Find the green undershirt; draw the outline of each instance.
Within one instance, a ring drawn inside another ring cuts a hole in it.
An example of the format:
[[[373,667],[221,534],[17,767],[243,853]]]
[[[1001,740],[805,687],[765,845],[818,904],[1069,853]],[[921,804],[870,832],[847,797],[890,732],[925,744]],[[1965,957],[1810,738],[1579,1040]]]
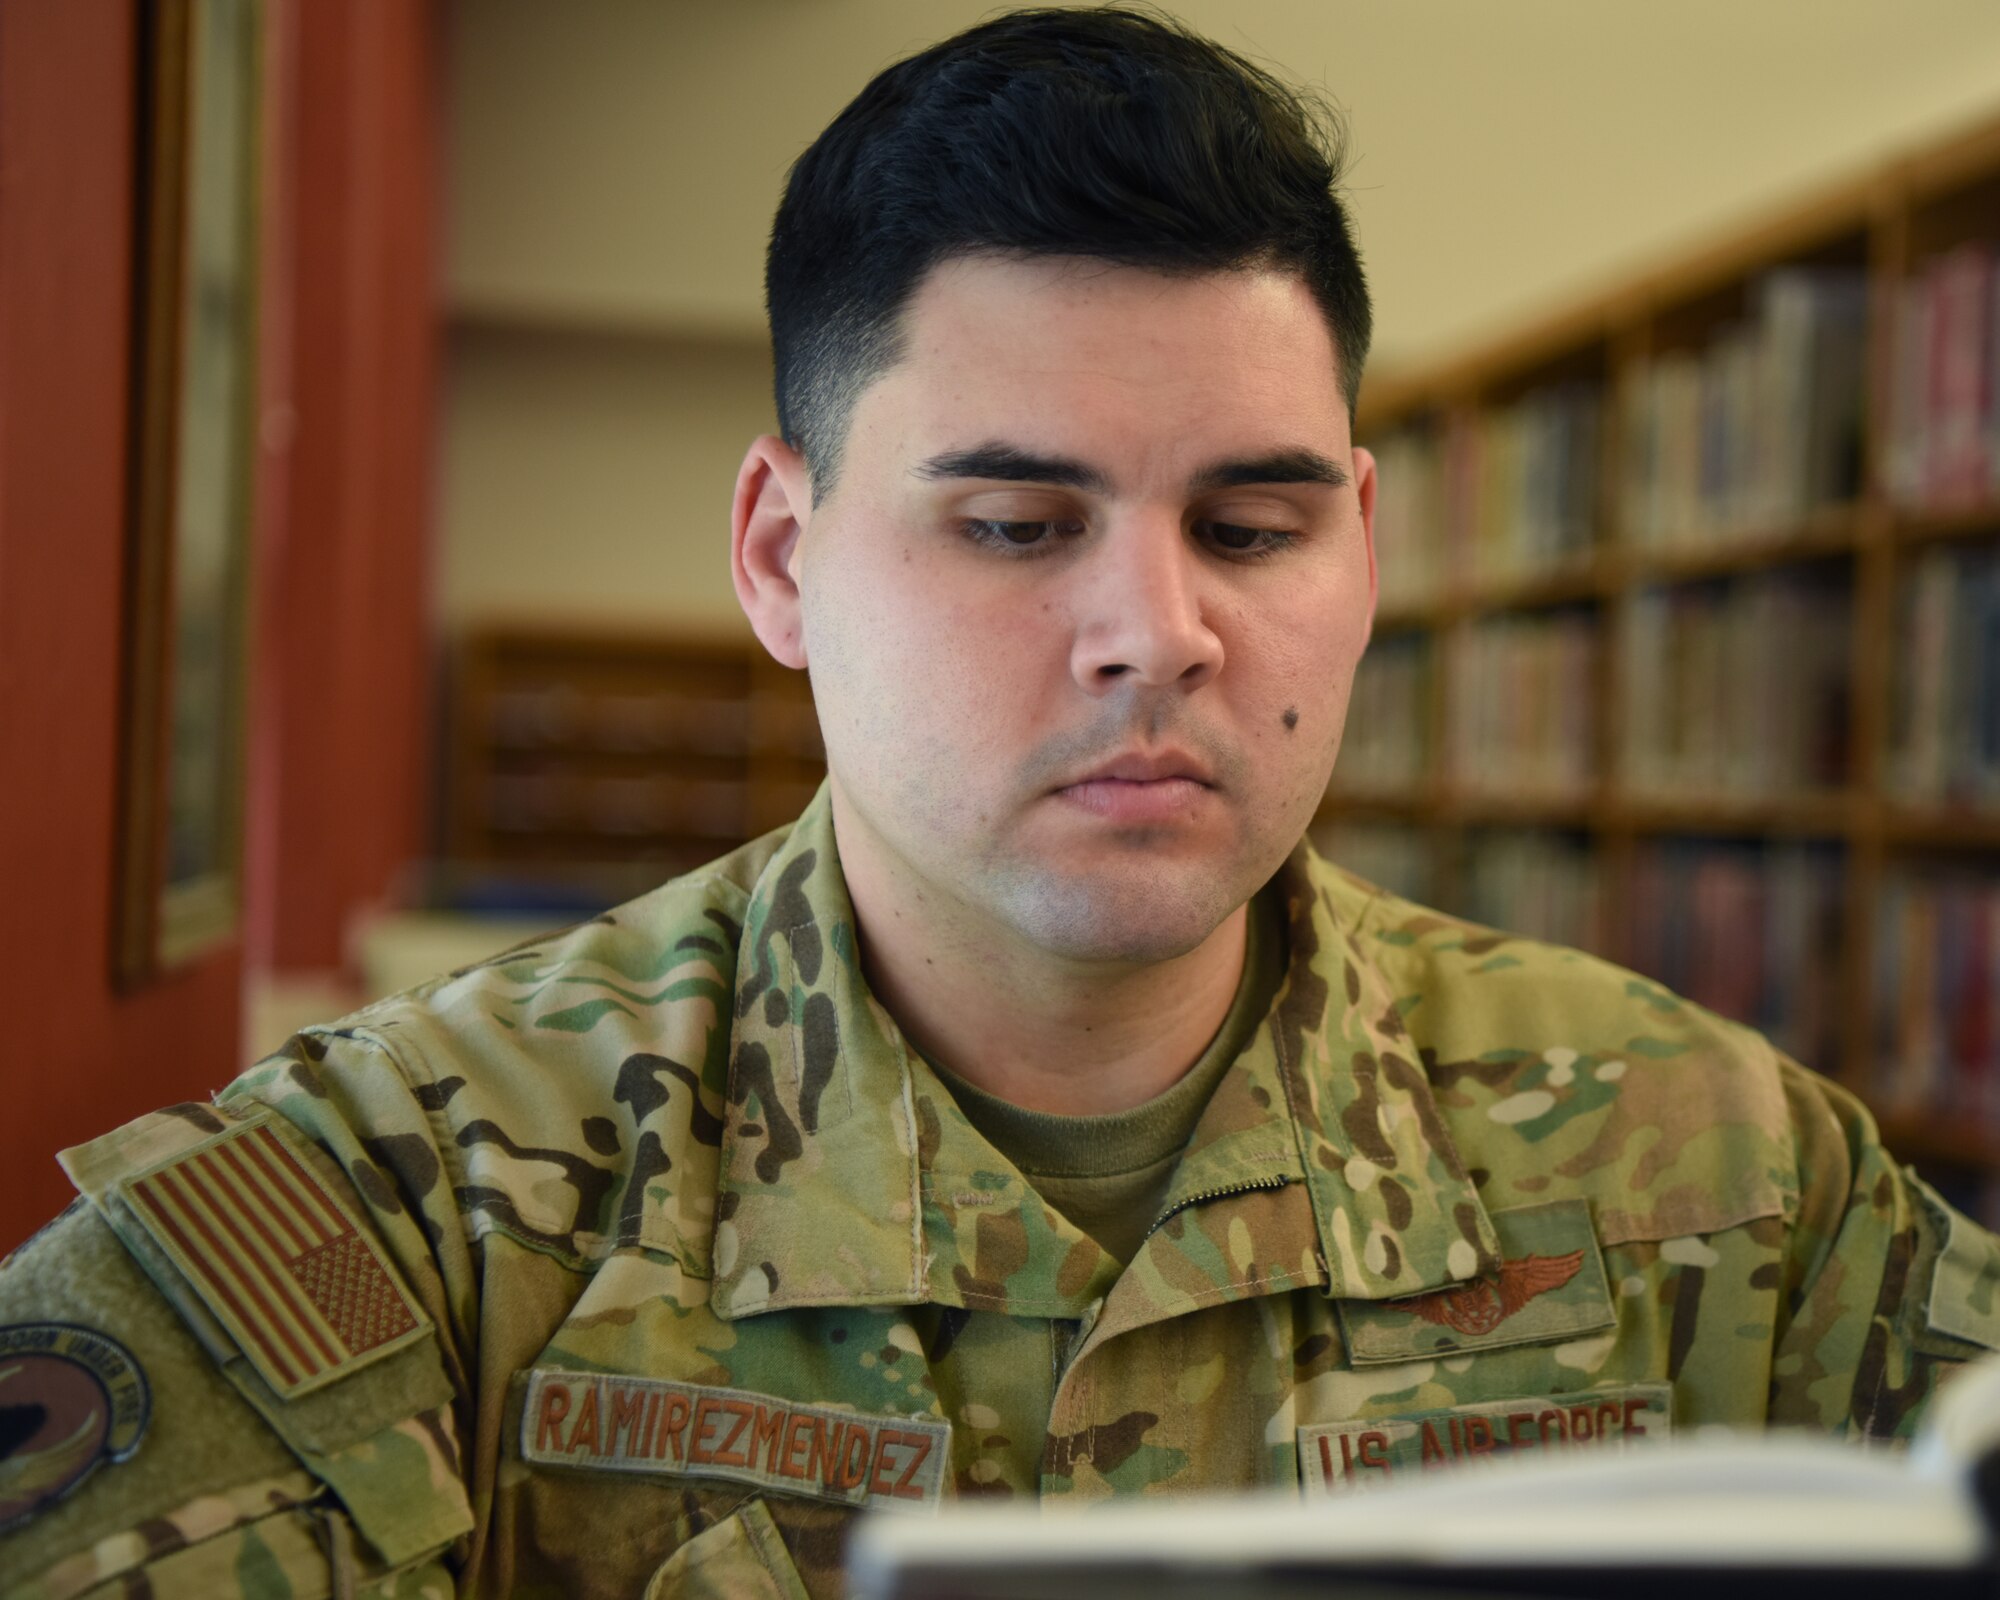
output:
[[[972,1125],[1026,1177],[1045,1201],[1122,1264],[1128,1264],[1159,1215],[1176,1166],[1217,1084],[1262,1023],[1282,978],[1285,960],[1281,912],[1268,892],[1250,901],[1243,971],[1233,1001],[1219,1029],[1195,1064],[1164,1093],[1130,1110],[1106,1115],[1063,1115],[1027,1110],[977,1088],[934,1061],[930,1063]]]

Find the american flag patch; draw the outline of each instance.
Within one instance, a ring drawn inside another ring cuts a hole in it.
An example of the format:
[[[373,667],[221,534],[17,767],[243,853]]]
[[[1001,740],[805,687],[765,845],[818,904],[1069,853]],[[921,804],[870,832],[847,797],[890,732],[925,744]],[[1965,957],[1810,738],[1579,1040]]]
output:
[[[316,1389],[408,1343],[429,1326],[374,1241],[267,1121],[238,1126],[127,1184],[126,1196],[133,1212],[183,1273],[273,1390],[286,1399]]]

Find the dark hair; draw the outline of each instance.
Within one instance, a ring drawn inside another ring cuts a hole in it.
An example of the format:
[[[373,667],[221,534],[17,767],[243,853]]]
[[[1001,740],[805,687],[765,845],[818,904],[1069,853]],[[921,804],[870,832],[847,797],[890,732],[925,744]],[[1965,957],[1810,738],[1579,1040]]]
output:
[[[865,385],[900,358],[900,315],[927,273],[946,258],[967,254],[1072,255],[1180,274],[1266,266],[1299,273],[1323,310],[1334,340],[1341,391],[1352,412],[1370,339],[1372,313],[1364,275],[1336,189],[1344,163],[1344,132],[1336,115],[1243,59],[1161,16],[1122,7],[1021,9],[974,27],[880,72],[794,164],[771,231],[766,280],[780,429],[806,457],[818,497],[832,485],[852,406]]]

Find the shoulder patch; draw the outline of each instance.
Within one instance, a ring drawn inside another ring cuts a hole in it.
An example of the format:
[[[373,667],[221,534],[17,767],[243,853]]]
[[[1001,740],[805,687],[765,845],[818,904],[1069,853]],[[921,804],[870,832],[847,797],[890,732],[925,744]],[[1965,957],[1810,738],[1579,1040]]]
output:
[[[1956,1210],[1925,1181],[1912,1175],[1912,1181],[1937,1233],[1937,1250],[1924,1317],[1930,1330],[1987,1349],[2000,1350],[2000,1239]]]
[[[150,1418],[150,1391],[142,1369],[121,1343],[95,1331],[62,1322],[0,1325],[0,1534],[27,1520],[72,1492],[102,1461],[124,1461],[136,1451]]]
[[[132,1213],[188,1281],[274,1392],[286,1400],[318,1389],[421,1338],[430,1326],[368,1230],[290,1147],[268,1116],[235,1126],[143,1173],[121,1186]]]

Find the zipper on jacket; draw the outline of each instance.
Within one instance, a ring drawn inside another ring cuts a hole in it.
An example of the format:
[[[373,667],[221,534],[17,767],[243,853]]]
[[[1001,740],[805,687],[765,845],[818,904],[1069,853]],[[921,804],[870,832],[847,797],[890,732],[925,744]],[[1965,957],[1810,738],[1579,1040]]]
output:
[[[1161,1214],[1149,1227],[1141,1243],[1173,1216],[1186,1209],[1216,1199],[1255,1191],[1281,1188],[1289,1183],[1301,1180],[1289,1174],[1278,1174],[1272,1176],[1198,1192],[1183,1198]]]

